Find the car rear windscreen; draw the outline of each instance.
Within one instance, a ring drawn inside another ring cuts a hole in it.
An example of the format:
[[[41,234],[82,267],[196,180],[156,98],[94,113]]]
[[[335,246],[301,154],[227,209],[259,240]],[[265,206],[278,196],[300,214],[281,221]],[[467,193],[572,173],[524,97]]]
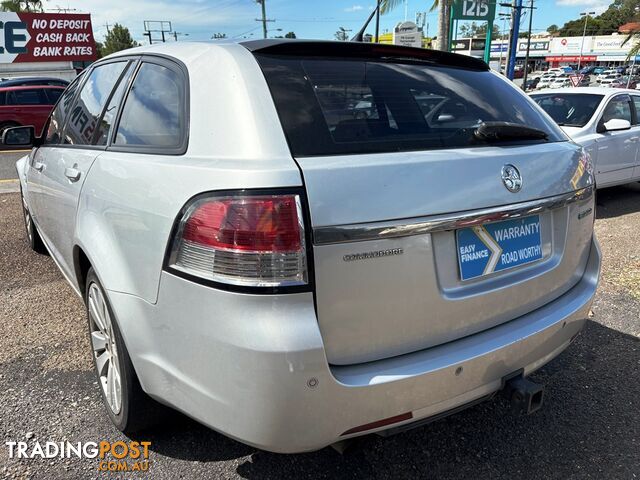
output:
[[[473,135],[479,123],[491,121],[511,122],[542,130],[548,134],[547,140],[522,139],[509,144],[522,144],[567,140],[559,128],[547,119],[526,96],[492,72],[439,66],[422,63],[403,63],[364,59],[302,58],[293,56],[256,53],[256,57],[265,75],[292,152],[294,156],[313,156],[422,150],[476,146],[487,144]]]

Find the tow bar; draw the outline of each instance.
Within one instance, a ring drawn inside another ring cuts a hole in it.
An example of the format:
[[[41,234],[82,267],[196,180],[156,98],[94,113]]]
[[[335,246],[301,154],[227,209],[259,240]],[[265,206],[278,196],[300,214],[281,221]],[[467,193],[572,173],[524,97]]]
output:
[[[523,413],[528,415],[533,413],[540,409],[543,403],[544,386],[536,383],[524,377],[521,371],[505,379],[505,384],[503,390],[503,395],[509,400],[513,412],[517,414]]]

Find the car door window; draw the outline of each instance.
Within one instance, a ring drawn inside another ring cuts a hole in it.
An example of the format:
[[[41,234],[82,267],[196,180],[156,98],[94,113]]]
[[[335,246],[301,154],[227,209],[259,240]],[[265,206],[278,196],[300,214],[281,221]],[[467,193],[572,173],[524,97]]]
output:
[[[62,130],[64,126],[64,123],[73,101],[78,88],[80,85],[83,77],[78,76],[64,92],[57,103],[52,112],[49,119],[44,140],[44,145],[55,145],[60,143],[62,138]]]
[[[74,145],[92,145],[92,139],[103,110],[107,103],[115,86],[128,63],[127,61],[120,61],[103,64],[96,67],[92,70],[82,88],[72,109],[64,131],[64,143]]]
[[[635,120],[634,124],[636,125],[640,124],[640,96],[632,95],[632,99],[635,109]]]
[[[48,97],[50,105],[54,105],[62,94],[63,90],[61,89],[48,89],[47,88],[46,93]]]
[[[155,63],[143,62],[134,80],[123,107],[115,138],[114,145],[152,148],[157,147],[162,150],[169,148],[178,149],[184,142],[186,135],[185,103],[186,93],[186,84],[184,76],[179,70]]]
[[[96,145],[107,145],[110,131],[120,104],[121,104],[124,93],[134,69],[131,63],[130,63],[126,70],[121,76],[119,82],[110,99],[109,103],[104,111],[101,119],[98,123],[93,143]]]
[[[9,97],[9,104],[14,105],[47,105],[49,102],[43,89],[26,89],[24,90],[18,90],[12,91]]]
[[[632,122],[630,99],[627,97],[614,97],[609,103],[604,110],[602,118],[602,124],[614,119],[628,120],[631,124]]]

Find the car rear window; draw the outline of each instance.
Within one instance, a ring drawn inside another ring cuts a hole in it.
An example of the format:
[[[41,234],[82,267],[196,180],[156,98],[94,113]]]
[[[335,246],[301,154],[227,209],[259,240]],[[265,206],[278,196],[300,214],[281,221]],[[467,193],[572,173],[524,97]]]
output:
[[[405,63],[376,60],[309,58],[257,53],[256,57],[265,75],[292,152],[296,156],[311,156],[421,150],[475,146],[484,144],[472,134],[480,123],[486,121],[501,121],[521,124],[545,131],[549,135],[547,141],[564,141],[567,137],[525,96],[492,72],[414,63]],[[510,143],[533,143],[541,141],[528,139]]]

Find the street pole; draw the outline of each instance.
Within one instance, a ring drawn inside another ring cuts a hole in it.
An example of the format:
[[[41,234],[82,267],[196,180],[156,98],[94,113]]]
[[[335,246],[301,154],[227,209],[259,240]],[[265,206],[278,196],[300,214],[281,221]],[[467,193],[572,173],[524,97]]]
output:
[[[379,43],[379,32],[380,12],[380,8],[381,0],[377,0],[376,14],[375,35],[375,42],[373,43]]]
[[[593,15],[596,13],[594,12],[581,12],[580,15],[585,17],[585,20],[581,45],[579,59],[577,69],[578,73],[579,73],[581,65],[581,59],[582,61],[584,43],[589,15]]]
[[[529,15],[528,37],[527,41],[527,45],[525,59],[523,80],[522,89],[526,92],[526,85],[528,74],[528,63],[530,51],[530,44],[532,32],[532,21],[534,6],[534,0],[531,0]]]
[[[514,0],[512,7],[512,20],[510,34],[509,52],[506,75],[509,80],[513,80],[516,59],[518,40],[518,36],[520,24],[520,16],[522,8],[522,0]]]
[[[266,0],[257,0],[261,5],[262,22],[263,28],[263,38],[266,39],[268,35],[267,28],[266,8],[266,4],[265,6]]]

